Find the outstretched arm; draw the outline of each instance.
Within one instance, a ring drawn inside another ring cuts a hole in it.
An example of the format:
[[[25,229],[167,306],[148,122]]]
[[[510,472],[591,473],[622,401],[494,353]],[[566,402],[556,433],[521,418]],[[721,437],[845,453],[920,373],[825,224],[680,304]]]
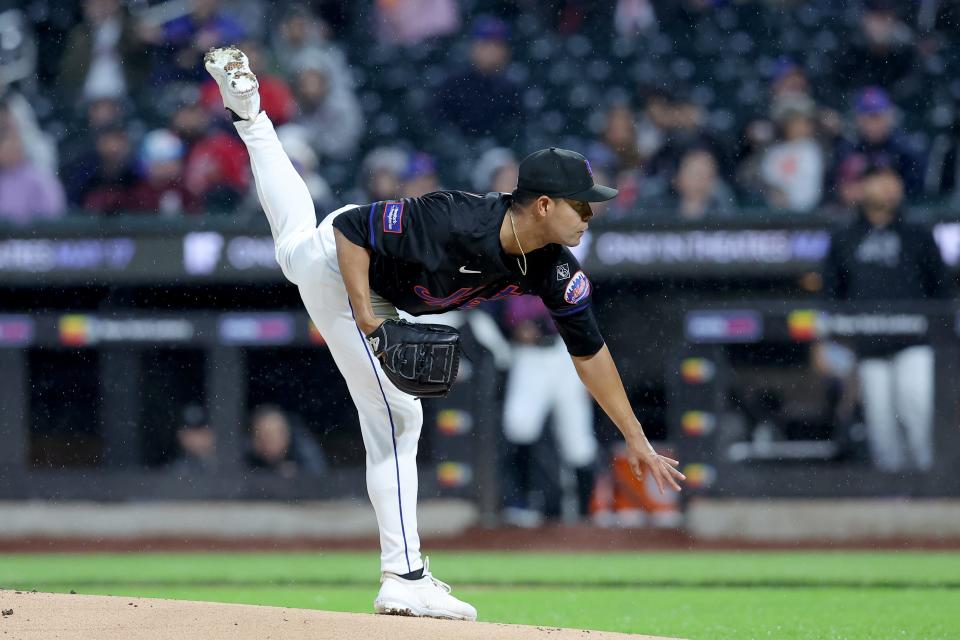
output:
[[[582,381],[594,398],[622,433],[626,441],[628,449],[628,459],[632,470],[636,477],[641,478],[644,472],[651,473],[662,493],[665,483],[679,491],[677,480],[686,478],[677,468],[678,461],[657,454],[648,440],[629,402],[621,378],[608,348],[605,344],[595,355],[583,357],[572,356],[573,362]]]
[[[383,321],[375,316],[371,301],[371,294],[369,282],[370,250],[364,247],[359,246],[347,239],[339,229],[334,229],[338,262],[344,284],[346,288],[356,323],[365,336],[371,334]]]

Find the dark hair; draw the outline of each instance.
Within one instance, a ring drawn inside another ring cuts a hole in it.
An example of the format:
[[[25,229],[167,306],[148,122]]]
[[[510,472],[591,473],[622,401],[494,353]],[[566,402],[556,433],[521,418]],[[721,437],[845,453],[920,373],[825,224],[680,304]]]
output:
[[[208,414],[203,406],[197,403],[189,403],[182,408],[181,413],[181,429],[189,429],[206,428],[210,426]]]
[[[678,102],[678,97],[676,92],[668,88],[659,86],[647,86],[639,89],[640,101],[645,105],[652,101],[660,101],[672,104]]]
[[[885,164],[872,164],[863,172],[861,179],[866,179],[884,175],[891,175],[902,181],[902,178],[899,172],[894,168]]]
[[[532,191],[525,190],[517,188],[511,193],[511,203],[520,207],[527,206],[539,198],[542,194]]]

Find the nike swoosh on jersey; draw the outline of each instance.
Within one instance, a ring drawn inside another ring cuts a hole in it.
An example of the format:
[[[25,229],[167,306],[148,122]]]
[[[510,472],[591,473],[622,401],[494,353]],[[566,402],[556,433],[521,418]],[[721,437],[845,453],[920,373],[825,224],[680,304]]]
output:
[[[466,268],[466,266],[461,266],[459,270],[461,272],[459,273],[470,274],[479,274],[483,273],[481,271],[471,270]]]

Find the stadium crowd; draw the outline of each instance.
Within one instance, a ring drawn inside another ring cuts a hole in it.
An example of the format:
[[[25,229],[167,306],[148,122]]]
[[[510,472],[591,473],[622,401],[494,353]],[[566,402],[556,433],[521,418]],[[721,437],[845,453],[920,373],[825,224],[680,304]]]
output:
[[[256,207],[245,150],[230,127],[215,85],[203,72],[201,56],[211,46],[237,42],[249,55],[260,80],[263,102],[322,213],[342,204],[418,195],[440,187],[511,191],[518,158],[537,147],[555,145],[583,150],[600,176],[620,188],[620,196],[606,207],[607,219],[700,221],[705,218],[734,219],[756,209],[766,216],[826,214],[851,208],[862,198],[861,178],[870,168],[890,167],[902,177],[910,202],[952,203],[960,199],[960,85],[952,81],[959,61],[960,2],[953,0],[834,2],[830,0],[553,0],[549,2],[489,0],[412,0],[269,2],[258,0],[190,0],[186,2],[26,0],[2,13],[16,38],[7,39],[0,67],[0,221],[21,225],[53,217],[136,213],[169,216],[248,213]]]
[[[928,229],[903,223],[901,202],[923,214],[948,217],[960,202],[960,19],[960,0],[316,0],[299,2],[278,0],[0,0],[0,235],[50,220],[97,220],[110,216],[202,219],[205,215],[263,224],[246,153],[201,62],[211,46],[239,44],[259,77],[262,102],[315,202],[319,217],[343,205],[421,195],[440,188],[510,192],[516,185],[518,160],[535,149],[554,145],[582,151],[590,161],[597,181],[620,189],[590,225],[783,221],[847,222],[853,210],[863,213],[853,225],[833,230],[830,252],[814,285],[802,279],[800,289],[842,303],[949,298],[952,287]],[[645,489],[626,485],[616,474],[632,477],[598,426],[572,369],[569,388],[559,380],[567,357],[542,306],[520,298],[488,310],[500,321],[505,358],[491,349],[506,384],[503,412],[505,521],[528,527],[560,512],[559,492],[543,490],[541,434],[550,414],[574,516],[650,511],[674,523],[677,501],[636,505],[624,495],[646,496]],[[842,443],[837,459],[864,460],[885,471],[930,470],[934,463],[933,347],[919,339],[814,343],[810,365],[828,386],[827,436]],[[311,408],[272,380],[250,399],[252,411],[243,422],[242,469],[287,477],[322,474],[345,461],[339,433],[316,424],[336,403],[319,395]],[[150,423],[144,464],[169,467],[184,477],[218,473],[218,444],[202,399],[193,397],[174,426]],[[786,402],[765,386],[743,405],[755,427],[743,436],[757,445],[790,437]],[[37,406],[88,372],[43,353]],[[64,450],[83,464],[96,464],[98,453],[76,456],[73,443],[59,449],[40,437],[33,460],[56,467]],[[63,410],[41,418],[39,432],[79,431],[76,417]],[[115,286],[100,308],[124,308],[140,298]],[[186,377],[169,385],[190,394],[199,382]],[[541,385],[528,371],[553,371],[552,385]],[[265,367],[251,367],[250,379],[270,379]],[[660,412],[666,402],[656,395],[648,407]]]

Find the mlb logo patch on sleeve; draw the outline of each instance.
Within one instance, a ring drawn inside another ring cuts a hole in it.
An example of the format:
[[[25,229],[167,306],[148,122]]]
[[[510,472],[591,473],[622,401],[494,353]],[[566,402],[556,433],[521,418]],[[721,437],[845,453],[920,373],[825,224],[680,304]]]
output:
[[[581,270],[576,272],[567,284],[564,293],[564,300],[569,304],[576,304],[589,296],[591,289],[590,283],[585,273]]]
[[[386,202],[383,215],[383,231],[386,233],[393,233],[398,234],[402,233],[402,220],[404,208],[403,200],[402,201]]]

